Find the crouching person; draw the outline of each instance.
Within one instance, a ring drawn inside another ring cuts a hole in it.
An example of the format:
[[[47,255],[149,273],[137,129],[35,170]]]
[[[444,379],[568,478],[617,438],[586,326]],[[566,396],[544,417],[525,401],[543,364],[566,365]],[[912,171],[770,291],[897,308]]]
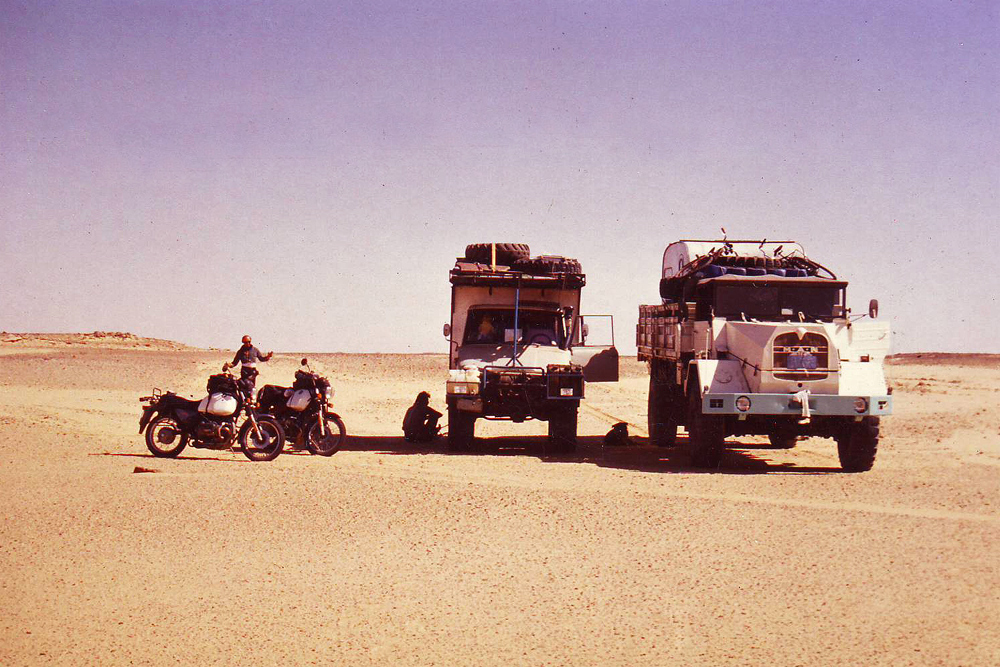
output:
[[[404,439],[409,442],[431,442],[436,436],[440,428],[438,421],[442,414],[429,406],[430,393],[420,392],[416,398],[414,403],[407,411],[404,417],[403,424]]]

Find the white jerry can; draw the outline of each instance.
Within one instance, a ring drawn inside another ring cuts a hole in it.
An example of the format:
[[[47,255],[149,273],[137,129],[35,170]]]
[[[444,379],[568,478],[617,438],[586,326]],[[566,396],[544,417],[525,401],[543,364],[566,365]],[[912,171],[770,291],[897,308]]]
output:
[[[294,390],[286,405],[291,409],[297,411],[302,411],[306,409],[311,401],[311,391],[304,389]]]
[[[219,393],[214,393],[201,400],[198,407],[199,412],[219,416],[232,416],[237,410],[238,406],[238,402],[236,398],[227,394]]]

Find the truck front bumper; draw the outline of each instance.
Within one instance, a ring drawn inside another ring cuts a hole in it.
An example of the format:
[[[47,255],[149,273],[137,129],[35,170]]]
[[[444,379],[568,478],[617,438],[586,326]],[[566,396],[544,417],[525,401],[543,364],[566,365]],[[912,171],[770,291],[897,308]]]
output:
[[[742,419],[752,415],[776,415],[799,416],[803,415],[803,404],[794,394],[730,393],[706,393],[702,399],[702,410],[704,414],[735,415]],[[817,417],[836,416],[867,417],[888,415],[892,413],[892,395],[855,396],[811,394],[807,397],[810,415]],[[861,411],[857,410],[859,399],[865,400],[865,409]],[[747,408],[741,410],[738,405]],[[739,400],[744,398],[748,401]]]

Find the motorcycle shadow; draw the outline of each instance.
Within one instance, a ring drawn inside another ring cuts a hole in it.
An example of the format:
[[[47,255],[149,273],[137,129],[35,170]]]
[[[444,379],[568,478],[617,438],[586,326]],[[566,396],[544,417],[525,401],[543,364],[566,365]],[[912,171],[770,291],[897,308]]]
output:
[[[215,461],[233,463],[253,463],[241,455],[243,454],[237,450],[233,451],[227,451],[227,453],[239,455],[239,458],[222,458],[218,456],[199,456],[181,455],[170,458],[165,458],[157,457],[149,453],[107,452],[95,452],[89,453],[89,456],[105,456],[137,458],[155,460]]]

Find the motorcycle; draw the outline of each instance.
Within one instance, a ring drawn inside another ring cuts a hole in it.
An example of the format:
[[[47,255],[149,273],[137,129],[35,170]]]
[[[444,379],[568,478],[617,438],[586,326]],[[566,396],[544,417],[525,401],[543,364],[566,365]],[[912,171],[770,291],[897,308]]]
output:
[[[274,417],[259,412],[253,400],[253,385],[248,381],[234,378],[228,363],[223,366],[223,373],[210,376],[207,386],[208,395],[199,401],[183,398],[172,392],[163,393],[155,388],[152,394],[138,399],[145,404],[139,424],[139,434],[145,433],[145,442],[151,453],[156,457],[176,458],[187,445],[198,448],[221,450],[232,448],[234,441],[239,441],[242,453],[251,461],[271,461],[281,453],[285,438],[282,427]],[[242,425],[237,428],[240,415],[246,415]]]
[[[295,379],[292,387],[266,385],[259,390],[257,400],[259,406],[278,420],[287,436],[295,442],[298,449],[307,448],[311,453],[326,456],[330,456],[338,451],[346,440],[346,429],[341,417],[332,411],[333,390],[328,379],[309,369],[307,358],[302,358],[300,369],[295,372]]]

